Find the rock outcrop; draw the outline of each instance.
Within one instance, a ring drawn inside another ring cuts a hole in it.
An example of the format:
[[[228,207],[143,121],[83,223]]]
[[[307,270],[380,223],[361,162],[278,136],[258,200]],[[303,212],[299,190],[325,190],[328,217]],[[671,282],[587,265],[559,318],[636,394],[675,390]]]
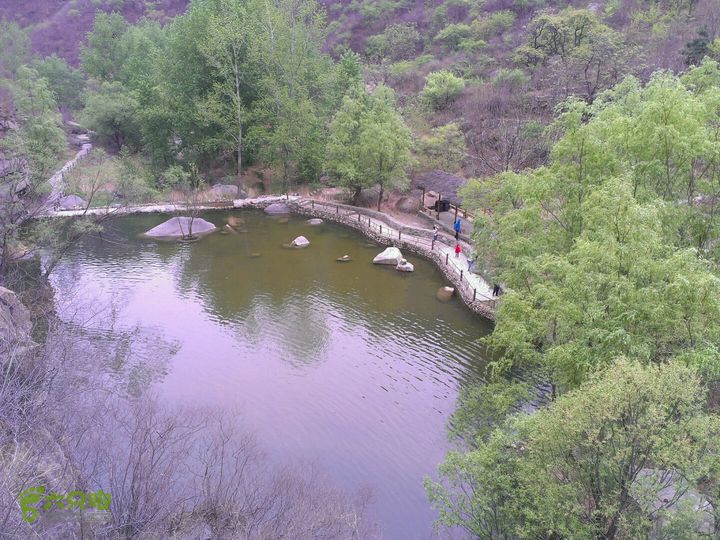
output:
[[[290,209],[286,204],[282,203],[272,203],[264,209],[264,213],[271,215],[281,215],[290,213]]]
[[[299,236],[292,241],[291,246],[301,248],[309,246],[310,244],[309,240],[305,237],[303,236]]]
[[[402,197],[396,202],[395,207],[400,212],[413,214],[418,212],[420,208],[420,202],[419,198],[415,197]]]
[[[413,272],[414,270],[414,265],[403,258],[398,263],[396,267],[397,272],[398,271],[405,272]]]
[[[217,229],[215,225],[201,218],[193,218],[185,216],[174,217],[156,226],[145,233],[146,236],[154,238],[181,238],[190,234],[195,235],[203,235],[208,234]]]
[[[379,254],[373,259],[373,263],[376,264],[392,265],[397,266],[403,258],[401,251],[395,247],[389,247]]]
[[[75,195],[70,195],[62,197],[58,200],[58,207],[65,210],[78,209],[82,209],[87,207],[87,202],[79,196]]]
[[[240,191],[238,186],[229,184],[219,184],[212,186],[211,191],[215,195],[225,199],[233,199],[237,198]]]
[[[0,358],[7,358],[25,355],[38,345],[32,341],[31,335],[32,329],[32,321],[30,312],[20,301],[14,292],[0,286]]]

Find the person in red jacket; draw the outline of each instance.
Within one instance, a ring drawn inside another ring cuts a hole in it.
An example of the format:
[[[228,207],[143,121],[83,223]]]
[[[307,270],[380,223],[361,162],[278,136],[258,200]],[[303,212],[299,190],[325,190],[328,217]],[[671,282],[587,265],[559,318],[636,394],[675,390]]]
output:
[[[455,249],[455,255],[458,259],[461,252],[461,248],[459,244],[460,243],[457,243]]]

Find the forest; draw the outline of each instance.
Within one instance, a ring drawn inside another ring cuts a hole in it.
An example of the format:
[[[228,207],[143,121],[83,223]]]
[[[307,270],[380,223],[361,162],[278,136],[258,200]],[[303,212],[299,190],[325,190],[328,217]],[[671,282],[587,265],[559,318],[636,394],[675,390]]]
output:
[[[81,327],[93,315],[80,306],[73,324],[54,317],[49,277],[72,245],[103,230],[109,217],[89,215],[50,222],[39,218],[51,176],[68,157],[68,118],[94,133],[93,167],[74,177],[68,190],[95,206],[163,201],[178,193],[187,200],[213,184],[249,185],[267,180],[276,194],[339,188],[345,201],[381,209],[389,193],[405,193],[420,174],[438,169],[468,179],[460,192],[464,206],[475,213],[472,237],[478,271],[487,281],[504,285],[492,332],[481,341],[492,358],[482,381],[463,390],[447,427],[453,448],[424,483],[429,504],[437,511],[436,533],[488,539],[700,539],[720,536],[720,128],[720,5],[717,0],[611,0],[590,3],[531,0],[360,1],[319,3],[314,0],[196,0],[163,12],[164,2],[73,1],[61,19],[78,21],[60,57],[42,39],[54,22],[28,21],[0,3],[0,230],[0,304],[30,307],[20,323],[1,319],[0,370],[0,526],[12,538],[29,534],[14,497],[42,477],[69,488],[96,485],[98,478],[110,479],[120,504],[109,522],[57,526],[58,538],[77,527],[120,538],[141,538],[206,526],[218,537],[367,538],[377,533],[364,519],[364,501],[334,491],[306,472],[270,469],[251,437],[227,431],[224,417],[182,417],[149,400],[137,402],[128,410],[110,401],[108,388],[76,361],[89,352],[108,362],[136,354],[171,355],[172,346],[155,352],[133,332],[108,332],[98,346]],[[120,425],[132,444],[120,455],[102,443]],[[174,462],[203,463],[189,481],[173,470]],[[226,459],[234,464],[232,473],[214,467]],[[92,412],[106,406],[110,415],[99,420]],[[167,474],[179,489],[162,488]],[[82,400],[66,389],[81,388]]]

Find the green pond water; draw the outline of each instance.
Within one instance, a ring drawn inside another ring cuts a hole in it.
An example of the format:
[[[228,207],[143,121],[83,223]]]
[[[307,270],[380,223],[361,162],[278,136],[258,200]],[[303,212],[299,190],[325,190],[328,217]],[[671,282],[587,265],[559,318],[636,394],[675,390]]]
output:
[[[476,340],[490,331],[490,324],[470,312],[456,299],[444,304],[436,299],[436,290],[446,282],[431,263],[408,254],[416,272],[408,275],[370,262],[383,248],[354,231],[331,223],[311,227],[302,216],[291,216],[287,223],[258,211],[215,211],[201,217],[221,226],[232,215],[243,220],[241,234],[213,234],[192,245],[143,239],[137,235],[166,220],[168,215],[145,215],[116,219],[103,234],[77,245],[58,268],[54,281],[59,306],[79,295],[94,306],[112,305],[117,310],[116,327],[150,335],[173,352],[162,369],[136,375],[168,404],[238,411],[238,422],[256,432],[258,442],[277,463],[314,462],[335,486],[351,492],[369,488],[373,498],[368,511],[387,539],[431,538],[434,515],[422,489],[423,476],[432,475],[448,448],[446,425],[460,387],[480,378],[485,364],[483,349]],[[307,249],[289,249],[282,247],[302,233],[312,243]],[[338,264],[335,259],[348,253],[354,261]]]

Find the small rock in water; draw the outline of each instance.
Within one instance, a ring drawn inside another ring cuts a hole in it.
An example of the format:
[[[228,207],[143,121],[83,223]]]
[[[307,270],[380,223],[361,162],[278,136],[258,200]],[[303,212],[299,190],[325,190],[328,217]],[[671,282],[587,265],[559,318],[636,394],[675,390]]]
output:
[[[312,218],[306,221],[310,225],[321,225],[323,222],[323,220],[319,218]]]
[[[413,272],[414,270],[414,265],[403,258],[398,263],[396,267],[397,272],[398,271],[405,272]]]
[[[289,222],[289,218],[285,217],[284,217],[277,219],[277,223],[282,224],[286,224]]]
[[[301,248],[309,246],[310,244],[309,240],[305,237],[303,236],[299,236],[292,241],[291,246]]]
[[[454,293],[455,289],[453,287],[445,286],[441,287],[437,290],[436,297],[442,301],[446,301],[450,300]]]
[[[257,258],[261,257],[261,253],[255,252],[254,252],[249,255],[250,258]]]
[[[352,260],[350,256],[348,255],[343,255],[343,256],[336,259],[337,262],[349,262]]]

